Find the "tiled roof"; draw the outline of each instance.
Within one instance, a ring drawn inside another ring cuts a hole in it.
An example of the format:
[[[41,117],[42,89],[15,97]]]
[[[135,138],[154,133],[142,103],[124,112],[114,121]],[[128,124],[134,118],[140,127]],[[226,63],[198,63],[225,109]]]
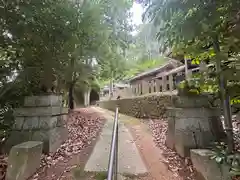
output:
[[[164,68],[171,64],[175,63],[179,63],[180,65],[180,62],[176,60],[166,57],[164,58],[169,60],[169,61],[161,66],[156,68],[151,69],[147,71],[141,73],[135,76],[128,80],[131,81],[132,81],[148,75],[153,75],[151,74],[157,73],[163,69]]]
[[[181,66],[171,70],[172,71],[167,72],[166,75],[172,74],[180,72],[185,69],[185,65]]]

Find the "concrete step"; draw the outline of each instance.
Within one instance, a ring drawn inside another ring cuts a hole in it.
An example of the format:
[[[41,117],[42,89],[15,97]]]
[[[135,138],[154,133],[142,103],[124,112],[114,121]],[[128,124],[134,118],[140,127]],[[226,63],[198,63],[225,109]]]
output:
[[[128,130],[121,121],[120,119],[119,127],[119,131],[118,152],[118,171],[120,174],[139,175],[147,173],[147,170],[143,161],[142,160],[138,150],[134,142],[133,138]],[[93,151],[86,165],[84,170],[88,172],[100,172],[107,171],[108,169],[108,163],[109,159],[111,142],[113,125],[114,121],[113,120],[113,116],[111,119],[108,114],[105,116],[108,117],[108,118],[104,126],[101,134],[98,141],[95,146]]]

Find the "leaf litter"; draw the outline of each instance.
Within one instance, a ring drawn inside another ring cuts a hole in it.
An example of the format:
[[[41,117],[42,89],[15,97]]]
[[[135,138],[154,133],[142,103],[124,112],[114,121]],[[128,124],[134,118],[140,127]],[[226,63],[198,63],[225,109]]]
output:
[[[196,180],[196,173],[193,168],[193,164],[192,166],[191,161],[189,158],[183,158],[179,156],[176,152],[166,146],[166,139],[168,124],[167,126],[167,121],[161,120],[151,119],[148,124],[153,136],[156,146],[160,148],[165,158],[164,162],[168,167],[169,170],[173,172],[176,176],[180,176],[181,177],[185,180]]]
[[[104,122],[104,118],[90,108],[82,108],[77,110],[70,112],[68,116],[64,121],[64,125],[68,130],[68,138],[54,154],[42,155],[41,160],[40,168],[33,176],[28,179],[31,180],[60,180],[63,173],[71,170],[74,166],[69,167],[68,162],[73,156],[82,152],[91,142],[97,138],[98,133],[102,127]],[[2,155],[0,158],[0,180],[4,180],[5,178],[7,166],[6,156]],[[61,172],[55,174],[55,171],[47,176],[44,175],[46,170],[53,167],[60,170],[60,165],[61,167]],[[62,171],[63,167],[65,171]]]

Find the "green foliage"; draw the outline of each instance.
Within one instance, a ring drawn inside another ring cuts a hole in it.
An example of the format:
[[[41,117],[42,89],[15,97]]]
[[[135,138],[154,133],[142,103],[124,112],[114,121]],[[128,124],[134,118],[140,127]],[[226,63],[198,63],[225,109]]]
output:
[[[147,70],[155,68],[160,66],[167,62],[162,56],[161,58],[157,59],[142,60],[139,62],[138,60],[136,63],[131,69],[125,72],[125,77],[126,79],[130,78],[135,75],[142,72],[147,71]]]
[[[41,0],[27,1],[12,0],[0,2],[0,95],[0,109],[4,110],[0,114],[4,120],[13,121],[6,113],[11,113],[13,108],[22,106],[24,96],[31,95],[42,94],[51,91],[58,93],[64,93],[65,98],[68,91],[84,91],[90,87],[95,89],[99,89],[96,77],[101,76],[103,71],[108,71],[107,76],[112,69],[116,69],[116,74],[122,73],[121,65],[124,61],[123,52],[127,47],[130,38],[129,33],[131,29],[127,22],[128,15],[131,2],[123,0],[113,0],[109,1],[103,0],[95,1]],[[6,130],[5,124],[1,120],[0,125],[0,129]]]
[[[199,95],[201,93],[199,84],[195,83],[198,82],[193,79],[189,80],[191,81],[186,81],[186,80],[179,83],[178,88],[177,86],[178,92],[181,95],[187,95],[185,96],[192,95]]]
[[[118,81],[120,80],[122,81],[127,80],[140,73],[146,71],[160,66],[167,62],[162,56],[161,58],[155,59],[147,59],[145,60],[139,59],[134,62],[131,62],[126,69],[122,71],[121,75],[117,76],[115,76],[114,81]],[[100,79],[99,80],[100,87],[102,87],[106,85],[110,85],[109,84],[110,79],[108,75],[108,77]]]
[[[174,53],[178,53],[183,54],[197,64],[204,60],[209,60],[214,63],[219,61],[222,65],[223,71],[220,72],[227,80],[232,82],[232,86],[227,86],[227,93],[233,96],[237,95],[240,91],[236,91],[236,87],[238,90],[239,85],[236,85],[237,77],[238,72],[237,68],[240,61],[237,55],[240,49],[240,41],[239,36],[236,36],[235,30],[236,30],[235,26],[239,27],[237,12],[236,7],[238,7],[240,2],[232,0],[224,1],[215,1],[213,2],[209,1],[205,2],[199,1],[182,1],[184,0],[176,1],[172,0],[166,1],[149,0],[145,2],[148,7],[145,16],[154,22],[157,27],[159,27],[158,34],[158,40],[164,39],[166,47],[172,48]],[[214,45],[218,41],[220,48],[220,52],[216,52],[216,48]],[[215,77],[220,75],[215,71]],[[231,56],[231,61],[227,58]]]
[[[30,88],[39,89],[39,84],[44,84],[51,87],[52,82],[58,79],[58,85],[61,85],[60,89],[65,89],[69,82],[75,82],[80,78],[89,80],[95,73],[91,63],[86,63],[94,58],[104,71],[110,65],[111,69],[118,69],[115,67],[121,67],[118,60],[121,59],[121,54],[117,51],[119,47],[126,48],[127,38],[130,28],[127,23],[128,11],[131,5],[128,1],[119,1],[113,0],[109,2],[104,0],[96,1],[77,1],[71,2],[64,0],[51,1],[47,0],[39,1],[14,1],[8,2],[2,1],[0,7],[5,10],[5,14],[1,14],[1,20],[2,33],[0,38],[3,39],[0,50],[1,58],[0,64],[1,66],[0,77],[1,83],[7,82],[6,75],[11,76],[14,69],[18,74],[20,70],[25,73],[23,78],[28,86],[37,86]],[[86,80],[79,80],[81,83]],[[35,94],[40,92],[34,92]]]
[[[165,0],[161,1],[155,0],[147,0],[143,2],[148,5],[145,16],[159,28],[157,37],[159,41],[164,40],[166,48],[171,48],[173,53],[185,55],[187,57],[197,63],[202,61],[207,60],[216,65],[213,74],[205,74],[204,78],[208,81],[210,79],[218,85],[216,96],[221,99],[222,103],[221,103],[224,114],[224,118],[227,128],[231,128],[231,116],[229,99],[240,95],[239,77],[238,79],[240,59],[239,57],[240,47],[240,37],[236,33],[239,29],[240,25],[239,12],[240,1],[238,0],[201,1],[195,0]],[[233,142],[232,133],[228,133],[229,149],[233,149]]]
[[[218,143],[216,142],[213,147],[214,155],[210,158],[213,159],[219,164],[225,164],[229,166],[230,168],[230,174],[234,177],[239,177],[240,175],[240,154],[239,152],[233,153],[235,154],[229,153],[229,151],[227,145],[223,142]]]

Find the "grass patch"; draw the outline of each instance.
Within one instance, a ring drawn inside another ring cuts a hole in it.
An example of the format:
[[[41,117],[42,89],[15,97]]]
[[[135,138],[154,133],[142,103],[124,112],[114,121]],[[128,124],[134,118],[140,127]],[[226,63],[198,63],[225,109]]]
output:
[[[107,172],[99,172],[95,174],[94,178],[97,180],[103,180],[107,179]]]
[[[127,173],[123,173],[122,175],[127,178],[130,179],[134,179],[138,177],[137,175]]]
[[[85,178],[86,175],[83,168],[79,167],[77,167],[73,169],[72,172],[74,179],[75,180],[80,180],[84,178]]]
[[[140,177],[144,177],[148,174],[147,173],[136,175],[127,173],[123,173],[122,176],[123,176],[127,179],[125,180],[136,180],[140,178]]]
[[[80,168],[81,167],[77,167],[72,170],[72,171],[74,179],[75,180],[86,180],[90,178],[91,176],[91,179],[94,178],[94,180],[103,180],[107,179],[107,172],[85,172],[84,169]]]

